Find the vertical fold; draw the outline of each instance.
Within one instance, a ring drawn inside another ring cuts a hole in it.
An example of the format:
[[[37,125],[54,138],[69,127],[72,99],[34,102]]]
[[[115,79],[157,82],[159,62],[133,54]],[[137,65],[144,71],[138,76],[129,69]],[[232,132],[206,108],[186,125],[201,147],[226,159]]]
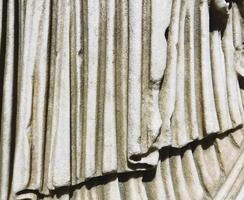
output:
[[[128,158],[134,155],[141,153],[140,141],[141,131],[141,76],[142,54],[142,10],[143,0],[130,0],[129,3],[129,54],[128,89],[128,139],[127,137],[128,143]]]
[[[149,116],[147,128],[148,140],[148,146],[149,148],[159,134],[162,122],[159,107],[159,93],[164,73],[166,67],[167,51],[167,42],[165,36],[166,31],[170,23],[170,15],[172,3],[172,0],[163,1],[159,0],[152,0],[151,3],[151,30],[148,30],[148,32],[151,32],[150,55],[149,54],[150,64],[149,79],[147,84],[149,91],[149,99],[148,108]]]
[[[212,187],[210,183],[211,194],[210,192],[211,196],[212,195],[216,193],[218,188],[218,185],[221,179],[222,172],[221,163],[218,158],[218,154],[214,145],[211,145],[207,148],[203,147],[208,144],[205,144],[203,143],[202,147],[204,151],[204,158],[207,168],[207,170],[212,180]]]
[[[145,180],[145,186],[148,198],[151,199],[160,200],[164,199],[166,200],[167,198],[165,188],[164,181],[162,177],[161,167],[161,163],[159,162],[155,170],[149,171],[148,179],[150,179],[146,182]]]
[[[207,134],[215,133],[219,131],[219,127],[216,110],[214,97],[213,90],[212,75],[210,57],[210,50],[209,29],[209,12],[208,1],[206,0],[201,0],[199,5],[200,11],[200,33],[201,37],[200,42],[200,48],[201,48],[200,52],[200,56],[201,62],[200,61],[201,68],[202,90],[202,95],[204,126],[204,132]]]
[[[240,102],[239,95],[239,91],[237,76],[236,72],[234,68],[234,51],[233,34],[232,17],[232,13],[230,13],[226,27],[223,37],[222,42],[222,46],[224,54],[225,63],[226,69],[227,92],[228,98],[228,102],[230,114],[231,119],[233,128],[238,126],[242,124],[243,118],[243,111],[239,106]]]
[[[52,178],[51,166],[53,138],[55,133],[52,130],[53,122],[55,114],[54,110],[53,109],[55,92],[54,93],[55,86],[54,88],[55,82],[55,70],[56,72],[55,65],[56,65],[57,45],[56,35],[57,31],[57,18],[58,16],[56,12],[57,10],[57,2],[55,1],[51,1],[50,4],[50,33],[49,42],[48,46],[49,50],[48,65],[49,63],[48,72],[48,81],[47,85],[48,90],[47,93],[46,122],[45,143],[44,156],[43,177],[42,188],[41,192],[47,193],[49,192],[49,188],[53,188],[51,177]]]
[[[57,38],[56,54],[55,73],[54,96],[53,114],[52,121],[52,130],[51,130],[53,137],[52,136],[51,152],[50,169],[50,173],[51,186],[55,188],[56,187],[65,186],[70,184],[71,173],[71,164],[70,127],[70,118],[71,114],[70,101],[70,10],[71,8],[70,1],[61,2],[59,1],[57,5]]]
[[[196,165],[194,160],[193,155],[192,149],[188,147],[183,153],[182,160],[182,168],[184,173],[185,183],[186,181],[187,190],[191,199],[203,199],[204,195],[204,190],[201,184]]]
[[[46,128],[45,130],[46,124],[46,107],[47,103],[46,99],[47,97],[48,63],[48,57],[49,49],[48,51],[49,33],[49,26],[50,6],[49,1],[45,0],[41,2],[37,9],[41,10],[40,17],[40,23],[36,30],[38,31],[36,41],[43,41],[40,43],[38,43],[36,47],[38,50],[33,60],[33,64],[35,68],[35,77],[33,82],[34,86],[33,103],[33,113],[32,132],[32,136],[31,140],[32,144],[32,150],[31,155],[32,153],[31,174],[31,178],[29,184],[29,188],[34,189],[40,189],[42,184],[43,174],[43,170],[44,148],[45,136]]]
[[[164,183],[166,195],[167,198],[165,199],[172,200],[176,200],[175,190],[172,177],[171,170],[169,155],[170,153],[169,148],[162,150],[161,157],[161,169],[162,179]]]
[[[31,143],[30,139],[31,137],[33,110],[32,112],[33,96],[33,85],[34,69],[33,58],[35,57],[37,40],[34,38],[38,36],[32,33],[37,31],[38,25],[32,31],[33,23],[33,19],[37,17],[37,20],[41,12],[35,12],[35,7],[38,5],[33,1],[28,1],[26,5],[26,9],[25,18],[26,18],[24,30],[23,46],[21,58],[21,66],[19,86],[20,91],[19,98],[19,107],[17,116],[16,135],[16,142],[14,159],[13,182],[13,191],[16,192],[25,189],[28,184],[30,176],[31,165]]]
[[[198,169],[198,173],[201,178],[201,182],[204,188],[206,189],[208,195],[209,194],[213,194],[216,188],[215,187],[215,183],[209,171],[208,166],[208,162],[207,164],[204,154],[203,146],[199,145],[195,148],[194,153],[194,158],[196,165]]]
[[[5,200],[9,198],[10,187],[11,183],[11,164],[13,159],[12,150],[13,141],[14,139],[13,134],[14,128],[13,124],[15,123],[14,118],[15,112],[16,112],[14,104],[16,95],[14,94],[14,90],[16,81],[15,80],[17,76],[15,66],[16,68],[16,61],[18,56],[15,49],[19,46],[17,46],[15,37],[20,37],[15,33],[19,33],[15,26],[16,22],[15,10],[17,7],[13,0],[11,0],[6,3],[7,8],[7,12],[6,21],[1,20],[5,20],[3,9],[4,9],[2,0],[0,3],[0,23],[1,21],[0,29],[0,41],[1,59],[4,59],[4,61],[0,61],[0,66],[3,76],[3,85],[0,85],[2,91],[1,94],[1,121],[0,128],[1,126],[0,135],[0,170],[0,178],[1,176],[0,185],[0,199]],[[2,33],[3,24],[6,24],[6,37]],[[6,39],[6,47],[3,46],[2,39]],[[5,51],[5,55],[3,58],[3,51]]]
[[[76,177],[79,181],[82,175],[82,140],[83,142],[82,133],[82,127],[84,127],[84,124],[82,120],[82,112],[84,112],[82,105],[84,103],[82,97],[83,91],[84,91],[82,83],[82,75],[83,77],[82,71],[84,67],[83,64],[84,44],[83,46],[84,38],[84,32],[83,34],[84,28],[84,24],[83,26],[84,20],[84,15],[83,8],[84,6],[83,1],[77,0],[75,0],[74,4],[75,16],[74,14],[75,26],[75,70],[76,84],[75,88],[76,94],[76,100],[75,114],[75,134],[76,138],[75,139],[76,157],[76,161],[75,165],[76,169]]]
[[[172,125],[171,124],[172,132],[172,146],[181,146],[187,143],[188,142],[186,126],[185,105],[184,99],[185,87],[185,82],[184,77],[186,76],[185,71],[185,54],[184,56],[185,49],[184,45],[185,31],[185,24],[186,14],[188,3],[186,0],[182,0],[181,3],[179,18],[179,31],[177,47],[178,47],[176,70],[176,96],[175,109],[172,115],[171,121]]]
[[[179,16],[181,4],[181,1],[174,0],[172,4],[171,18],[167,36],[168,37],[167,42],[168,40],[167,57],[166,68],[164,73],[164,77],[161,88],[159,96],[159,102],[160,110],[162,121],[162,125],[159,137],[158,137],[154,146],[157,146],[159,148],[170,145],[172,141],[171,118],[175,108],[176,94],[176,72],[177,58],[178,54],[177,49],[179,30]]]
[[[117,170],[117,157],[116,134],[116,121],[115,104],[116,106],[115,97],[115,31],[115,0],[107,0],[107,12],[106,43],[106,63],[105,86],[104,113],[103,120],[104,118],[103,131],[103,173],[113,172]]]
[[[127,119],[128,117],[127,112],[128,100],[127,96],[128,80],[128,37],[129,37],[128,32],[128,0],[116,0],[118,12],[117,12],[116,39],[117,43],[116,44],[116,77],[116,119],[117,143],[118,167],[118,171],[128,170],[127,159]]]
[[[232,128],[232,124],[231,122],[228,104],[226,91],[227,91],[226,81],[225,74],[225,66],[223,54],[221,44],[221,32],[217,30],[215,30],[210,33],[210,43],[211,61],[213,76],[213,81],[214,95],[215,97],[217,114],[220,126],[220,130],[223,132],[227,130]]]
[[[195,72],[196,68],[194,59],[196,54],[195,51],[195,46],[194,21],[196,20],[194,12],[194,7],[196,3],[195,1],[188,0],[188,4],[186,13],[185,26],[185,37],[184,39],[185,51],[184,55],[185,57],[184,61],[185,65],[185,87],[184,98],[186,126],[187,136],[189,140],[190,141],[191,141],[199,137],[197,114],[196,92]]]
[[[152,19],[151,14],[152,16],[152,5],[150,4],[154,3],[150,0],[145,0],[144,2],[143,0],[142,11],[142,54],[141,87],[141,149],[142,153],[146,153],[151,144],[150,143],[152,142],[150,137],[152,136],[152,131],[150,126],[152,126],[152,122],[150,120],[151,105],[150,86],[150,63],[151,39]]]
[[[113,179],[115,180],[110,180],[109,183],[105,184],[103,187],[103,199],[106,200],[110,200],[111,198],[111,197],[117,200],[121,200],[120,190],[119,189],[119,185],[118,178]]]
[[[77,41],[80,36],[78,33],[78,39],[76,33],[77,27],[80,31],[81,27],[78,28],[77,25],[81,19],[81,18],[77,20],[76,16],[76,12],[79,8],[76,10],[76,6],[80,7],[82,5],[77,5],[77,1],[70,1],[70,23],[69,27],[70,31],[69,30],[70,37],[69,35],[70,55],[70,174],[71,178],[70,179],[70,183],[73,185],[77,183],[77,158],[81,154],[77,155],[77,141],[78,140],[82,139],[78,136],[81,134],[80,123],[81,123],[80,118],[80,109],[81,109],[80,105],[81,101],[80,102],[81,94],[79,88],[80,90],[80,80],[81,76],[80,72],[81,70],[79,50],[77,52]],[[82,43],[80,43],[79,45],[78,43],[78,48],[80,47]],[[77,62],[78,60],[78,64],[77,66]]]
[[[189,192],[188,194],[186,182],[184,176],[182,165],[181,157],[180,154],[180,150],[176,149],[175,150],[175,155],[170,158],[170,163],[172,178],[174,186],[175,195],[177,199],[182,199],[182,200],[186,199],[190,199]]]
[[[194,74],[195,96],[196,104],[197,124],[198,128],[198,133],[199,139],[203,138],[204,136],[204,128],[203,104],[202,100],[203,96],[202,91],[202,85],[201,66],[201,34],[199,33],[201,29],[201,24],[200,5],[201,1],[195,1],[194,8],[194,21],[193,25],[194,29],[193,31],[194,37],[194,63],[195,67]]]
[[[83,51],[82,41],[83,43],[82,36],[82,19],[83,21],[82,13],[83,15],[82,9],[82,5],[83,7],[82,1],[78,0],[75,0],[74,4],[75,16],[74,14],[75,26],[75,66],[76,86],[76,98],[75,119],[76,122],[75,125],[76,144],[75,142],[76,150],[76,164],[75,162],[76,168],[76,177],[78,180],[81,176],[81,169],[82,151],[82,147],[81,149],[82,143],[82,125],[83,127],[82,120],[82,114],[81,116],[82,108],[82,99],[81,101],[82,95],[81,97],[82,89],[81,83],[82,69],[82,54],[81,54],[84,50]]]
[[[145,188],[142,182],[142,178],[140,177],[135,177],[131,176],[124,184],[125,190],[125,199],[128,200],[148,200]]]
[[[97,114],[97,86],[98,88],[97,80],[99,71],[98,70],[98,59],[99,53],[98,55],[99,43],[99,18],[100,2],[96,0],[88,0],[87,3],[87,26],[88,30],[87,35],[88,39],[87,54],[87,80],[86,97],[85,120],[86,126],[84,130],[84,177],[90,177],[96,174],[96,135],[97,117],[96,112]]]
[[[96,156],[95,160],[96,164],[96,174],[94,175],[98,176],[102,174],[103,170],[103,164],[104,140],[106,132],[104,132],[104,126],[105,118],[104,120],[105,102],[105,98],[106,76],[106,46],[107,24],[107,2],[106,0],[102,0],[98,3],[100,4],[99,11],[99,31],[98,35],[99,39],[98,50],[98,65],[97,86],[97,100],[96,121]]]

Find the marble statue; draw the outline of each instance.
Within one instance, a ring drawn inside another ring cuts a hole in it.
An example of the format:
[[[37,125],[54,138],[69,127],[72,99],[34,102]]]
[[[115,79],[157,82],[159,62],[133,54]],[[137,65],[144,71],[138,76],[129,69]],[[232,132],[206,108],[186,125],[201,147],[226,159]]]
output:
[[[28,199],[117,200],[166,200],[244,199],[244,133],[243,129],[244,113],[244,0],[238,0],[15,0],[0,0],[0,140],[0,200]]]

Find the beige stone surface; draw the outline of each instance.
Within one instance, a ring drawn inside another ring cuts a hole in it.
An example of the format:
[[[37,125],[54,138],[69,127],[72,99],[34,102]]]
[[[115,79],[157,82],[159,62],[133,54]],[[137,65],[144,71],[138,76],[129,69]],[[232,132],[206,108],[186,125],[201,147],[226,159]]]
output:
[[[244,199],[243,193],[244,176],[243,172],[244,160],[243,144],[244,66],[244,0],[77,0],[0,0],[0,172],[0,200],[17,199],[122,199],[149,199],[183,199]]]

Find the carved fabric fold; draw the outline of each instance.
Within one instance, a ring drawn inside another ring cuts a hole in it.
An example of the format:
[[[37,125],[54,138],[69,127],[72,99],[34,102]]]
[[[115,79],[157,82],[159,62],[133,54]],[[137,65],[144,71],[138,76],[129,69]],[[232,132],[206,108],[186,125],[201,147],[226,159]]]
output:
[[[12,191],[17,192],[27,189],[45,191],[59,187],[73,185],[94,177],[113,173],[152,169],[159,163],[159,149],[170,146],[180,148],[192,142],[206,138],[209,134],[218,134],[242,127],[243,121],[243,93],[240,89],[236,68],[240,75],[241,63],[234,63],[244,40],[243,20],[238,7],[234,2],[227,17],[226,27],[211,27],[213,18],[207,0],[75,0],[34,0],[22,1],[18,4],[11,0],[6,3],[0,0],[0,9],[7,8],[7,17],[1,20],[8,20],[0,26],[2,30],[0,38],[8,36],[5,44],[0,43],[5,61],[0,60],[4,73],[1,77],[2,96],[1,103],[1,172],[1,187],[6,187],[10,184],[7,177],[12,176]],[[233,132],[233,140],[240,141],[243,137]],[[10,160],[12,158],[13,170],[8,171]],[[10,130],[11,123],[16,124],[16,130]],[[18,64],[14,63],[14,57],[18,57]],[[16,22],[20,26],[13,26]]]

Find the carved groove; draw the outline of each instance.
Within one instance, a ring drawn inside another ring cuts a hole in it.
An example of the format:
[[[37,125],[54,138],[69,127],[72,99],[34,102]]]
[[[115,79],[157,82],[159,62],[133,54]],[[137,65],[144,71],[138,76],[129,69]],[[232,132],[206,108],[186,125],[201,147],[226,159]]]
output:
[[[243,1],[205,0],[49,0],[8,1],[0,0],[0,116],[0,200],[14,199],[16,195],[20,199],[112,199],[228,199],[230,195],[237,196],[243,180],[238,177],[244,162],[243,157],[243,69],[244,59],[243,46],[244,38]]]

